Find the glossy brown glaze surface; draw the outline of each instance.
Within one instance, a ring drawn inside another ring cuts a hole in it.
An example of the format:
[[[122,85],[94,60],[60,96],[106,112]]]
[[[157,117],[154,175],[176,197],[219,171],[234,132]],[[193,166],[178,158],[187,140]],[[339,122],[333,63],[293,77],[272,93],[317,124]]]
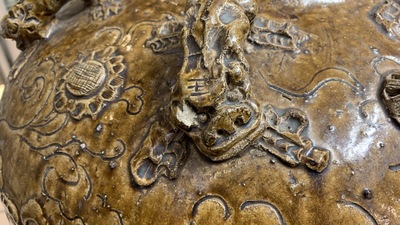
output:
[[[397,0],[369,1],[214,0],[168,1],[96,0],[83,3],[47,0],[35,1],[25,0],[15,6],[2,22],[2,35],[16,40],[23,52],[11,70],[0,105],[1,200],[7,207],[10,221],[19,224],[292,224],[400,224],[400,150],[399,145],[400,97],[400,4]]]

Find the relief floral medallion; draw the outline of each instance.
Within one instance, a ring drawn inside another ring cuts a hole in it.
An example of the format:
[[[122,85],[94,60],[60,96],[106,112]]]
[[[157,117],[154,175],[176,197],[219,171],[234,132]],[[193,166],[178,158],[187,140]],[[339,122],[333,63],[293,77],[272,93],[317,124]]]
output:
[[[106,49],[93,52],[88,56],[81,59],[70,67],[66,71],[59,83],[57,87],[57,92],[54,101],[56,111],[63,113],[68,113],[75,119],[80,120],[85,116],[89,116],[95,119],[109,103],[118,99],[119,95],[124,84],[124,78],[122,74],[126,68],[123,62],[123,57],[117,53],[116,47],[107,47]]]

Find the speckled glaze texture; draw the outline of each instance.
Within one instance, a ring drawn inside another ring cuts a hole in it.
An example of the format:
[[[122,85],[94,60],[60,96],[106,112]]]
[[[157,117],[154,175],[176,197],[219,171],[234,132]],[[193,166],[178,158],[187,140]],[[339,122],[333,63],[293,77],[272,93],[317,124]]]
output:
[[[268,225],[331,224],[400,225],[400,58],[400,0],[189,0],[73,0],[25,0],[16,4],[1,22],[2,36],[15,40],[22,53],[11,70],[0,105],[0,199],[7,208],[9,220],[17,225],[46,224],[86,225],[174,224],[190,225],[213,224],[264,224]]]

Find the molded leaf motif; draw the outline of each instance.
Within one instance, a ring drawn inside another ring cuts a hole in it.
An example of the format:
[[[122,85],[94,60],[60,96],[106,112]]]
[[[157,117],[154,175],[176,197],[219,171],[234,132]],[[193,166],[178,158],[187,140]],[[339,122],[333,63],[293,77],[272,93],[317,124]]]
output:
[[[170,179],[175,179],[178,175],[178,171],[187,155],[186,142],[184,133],[170,128],[168,130],[159,122],[157,122],[151,126],[149,133],[137,153],[132,158],[130,162],[130,168],[134,183],[141,186],[148,186],[154,183],[160,175],[166,176]]]
[[[384,28],[391,36],[396,38],[399,39],[400,37],[400,5],[398,1],[392,0],[386,0],[388,1],[384,1],[384,3],[379,6],[374,14],[376,22]]]
[[[183,26],[183,24],[178,22],[174,19],[164,22],[160,25],[153,28],[152,34],[152,38],[148,39],[146,42],[146,47],[148,47],[152,49],[154,53],[164,53],[177,48],[181,47],[181,42],[180,37],[182,32]]]
[[[259,45],[269,47],[282,49],[296,52],[300,50],[302,44],[308,40],[309,40],[310,36],[306,33],[300,30],[290,22],[279,22],[271,20],[266,18],[256,17],[251,29],[251,33],[249,37],[249,40]]]
[[[293,167],[297,166],[299,163],[303,163],[309,168],[318,172],[322,172],[328,165],[330,155],[328,150],[314,148],[313,142],[304,135],[305,129],[308,125],[308,119],[302,111],[290,109],[281,115],[276,112],[271,106],[267,106],[264,113],[266,124],[266,128],[262,137],[259,141],[258,147],[269,152],[288,164]]]
[[[391,117],[399,124],[400,124],[400,74],[398,73],[393,73],[395,74],[391,74],[386,77],[384,82],[382,92],[382,96],[383,102],[387,109]]]
[[[122,10],[122,5],[121,0],[99,0],[93,7],[91,14],[94,21],[95,20],[105,20],[110,17],[119,14]]]

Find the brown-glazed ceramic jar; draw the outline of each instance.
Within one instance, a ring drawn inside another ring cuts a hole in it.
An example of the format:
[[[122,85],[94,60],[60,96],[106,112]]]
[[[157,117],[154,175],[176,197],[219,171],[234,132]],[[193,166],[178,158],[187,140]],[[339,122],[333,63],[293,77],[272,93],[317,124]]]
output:
[[[399,138],[400,108],[400,0],[167,0],[24,0],[17,3],[2,20],[1,29],[3,37],[14,39],[23,51],[9,75],[0,105],[0,198],[7,208],[9,220],[18,225],[71,224],[129,225],[134,224],[230,224],[305,225],[400,224],[400,142]]]

